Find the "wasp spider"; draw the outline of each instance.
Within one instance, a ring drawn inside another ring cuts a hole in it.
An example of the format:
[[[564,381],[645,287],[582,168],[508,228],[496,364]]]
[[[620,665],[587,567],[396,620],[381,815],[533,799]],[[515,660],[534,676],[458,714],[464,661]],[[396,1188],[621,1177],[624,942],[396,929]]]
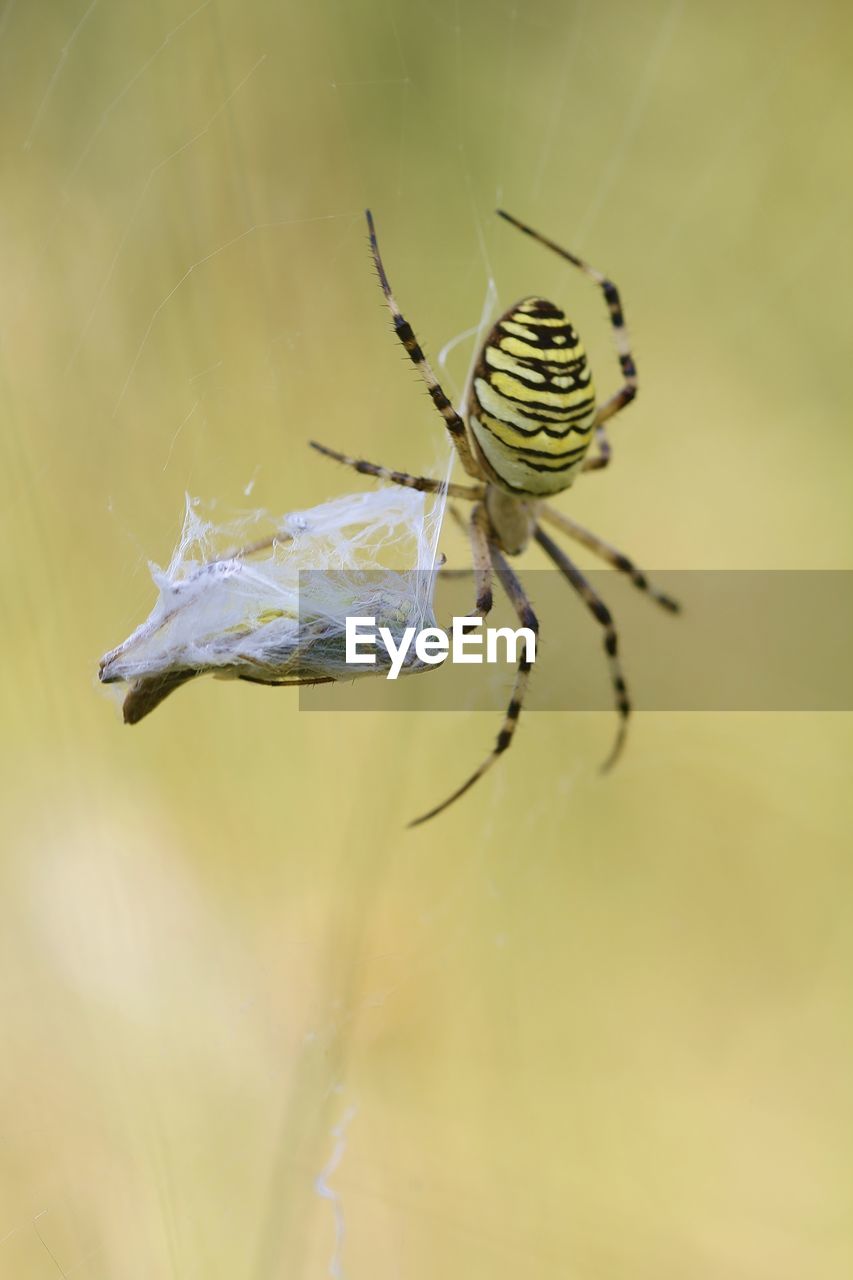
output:
[[[474,614],[485,617],[492,607],[492,582],[496,576],[524,626],[538,633],[538,620],[507,558],[522,553],[532,538],[569,581],[601,628],[620,724],[604,770],[616,761],[624,744],[630,705],[618,654],[617,632],[609,609],[570,558],[542,527],[551,524],[623,574],[665,609],[677,612],[677,602],[655,589],[628,557],[551,506],[545,499],[570,487],[579,473],[606,468],[612,455],[605,424],[637,396],[638,383],[618,290],[603,274],[509,214],[498,210],[501,217],[581,270],[601,288],[608,308],[623,379],[622,387],[598,405],[586,352],[576,331],[559,306],[540,297],[523,298],[500,317],[478,354],[464,421],[451,405],[393,295],[379,251],[373,218],[366,212],[372,256],[397,335],[425,383],[433,403],[442,416],[463,468],[474,483],[461,485],[389,470],[312,442],[314,449],[362,473],[426,492],[441,493],[472,502],[469,529],[477,595]],[[414,826],[435,816],[464,794],[512,743],[529,677],[530,664],[523,656],[517,669],[507,711],[492,752],[453,794],[410,824]]]

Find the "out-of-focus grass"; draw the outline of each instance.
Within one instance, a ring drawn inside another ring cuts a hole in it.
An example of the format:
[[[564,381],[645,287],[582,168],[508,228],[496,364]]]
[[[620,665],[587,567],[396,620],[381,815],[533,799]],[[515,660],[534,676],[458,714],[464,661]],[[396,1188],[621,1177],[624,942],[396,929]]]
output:
[[[579,319],[602,387],[617,379],[599,297],[490,214],[497,202],[586,254],[619,281],[635,340],[643,394],[614,432],[616,464],[563,499],[565,508],[652,567],[845,567],[850,551],[849,312],[849,15],[843,5],[543,5],[307,6],[249,4],[7,6],[0,18],[2,449],[4,728],[0,942],[3,1009],[0,1277],[276,1277],[507,1276],[548,1270],[577,1277],[847,1277],[850,1251],[850,723],[844,716],[642,716],[620,769],[604,782],[595,773],[613,725],[607,716],[531,716],[505,764],[439,823],[405,834],[402,823],[455,784],[493,740],[488,717],[298,715],[292,693],[198,682],[130,732],[93,688],[96,660],[149,610],[148,559],[169,557],[186,492],[285,511],[362,485],[305,449],[309,436],[406,469],[435,467],[443,449],[433,412],[392,338],[366,256],[361,209],[372,204],[395,289],[430,352],[478,321],[490,276],[504,305],[532,289],[556,296]],[[461,385],[467,352],[460,346],[449,365]]]

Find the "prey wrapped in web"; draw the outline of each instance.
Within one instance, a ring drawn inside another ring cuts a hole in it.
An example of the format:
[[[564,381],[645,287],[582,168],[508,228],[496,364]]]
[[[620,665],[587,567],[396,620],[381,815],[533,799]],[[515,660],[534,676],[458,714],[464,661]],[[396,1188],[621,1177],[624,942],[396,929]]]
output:
[[[181,539],[167,569],[150,566],[158,597],[150,616],[121,644],[101,658],[100,681],[126,685],[122,712],[127,723],[137,723],[177,687],[202,674],[282,686],[338,681],[388,671],[379,646],[374,666],[355,666],[346,664],[346,617],[372,617],[398,640],[406,627],[433,627],[434,565],[442,504],[428,508],[424,494],[410,489],[390,488],[337,498],[313,508],[273,519],[258,511],[218,525],[202,517],[197,502],[188,498]],[[407,673],[430,669],[413,657],[402,669]]]

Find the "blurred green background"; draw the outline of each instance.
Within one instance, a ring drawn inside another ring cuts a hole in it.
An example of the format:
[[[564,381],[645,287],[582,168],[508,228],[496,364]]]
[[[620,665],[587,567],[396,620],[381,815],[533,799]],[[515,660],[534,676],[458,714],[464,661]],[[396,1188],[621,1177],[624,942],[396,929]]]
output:
[[[131,731],[96,687],[97,659],[145,617],[154,600],[146,561],[167,562],[179,530],[184,494],[285,512],[364,485],[305,448],[309,437],[409,470],[444,466],[440,424],[392,336],[367,256],[361,210],[373,207],[394,288],[430,353],[478,322],[492,281],[501,307],[532,291],[556,298],[582,327],[602,390],[618,373],[597,291],[491,214],[498,202],[611,273],[622,289],[642,381],[641,398],[613,428],[616,464],[563,497],[562,506],[652,568],[850,568],[851,8],[843,3],[423,0],[167,2],[6,0],[0,16],[0,282],[3,749],[0,884],[0,1277],[102,1280],[569,1276],[584,1280],[839,1280],[852,1274],[850,718],[842,715],[640,715],[616,773],[597,775],[614,726],[607,714],[529,716],[503,765],[438,822],[408,833],[403,824],[457,784],[493,742],[494,716],[299,714],[295,693],[199,680]],[[462,386],[471,342],[450,354],[449,382]],[[442,544],[461,563],[462,541],[449,528]]]

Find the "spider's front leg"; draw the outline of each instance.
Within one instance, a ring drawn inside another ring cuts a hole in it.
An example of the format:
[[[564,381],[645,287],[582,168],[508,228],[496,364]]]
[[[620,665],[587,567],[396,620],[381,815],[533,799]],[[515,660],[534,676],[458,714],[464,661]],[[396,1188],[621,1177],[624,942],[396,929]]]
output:
[[[528,654],[526,645],[522,645],[511,695],[502,726],[491,753],[460,787],[441,803],[408,825],[412,827],[419,825],[440,813],[462,796],[484,775],[512,743],[526,693],[532,662]],[[488,541],[489,556],[495,573],[514,608],[520,622],[531,634],[535,643],[539,629],[539,623],[522,586],[494,541]]]
[[[470,522],[466,522],[459,510],[450,502],[448,509],[450,515],[469,540],[471,551],[476,594],[475,605],[471,615],[485,619],[491,611],[493,604],[493,593],[492,589],[493,569],[489,542],[490,528],[485,504],[479,503],[471,510]],[[472,571],[465,569],[443,569],[446,577],[459,577],[466,576]]]
[[[361,474],[367,475],[408,488],[435,494],[445,494],[457,498],[476,502],[483,497],[485,490],[484,484],[466,486],[388,469],[373,463],[341,453],[315,441],[309,441],[310,446],[323,455],[354,469]]]
[[[638,390],[638,375],[630,343],[620,296],[617,286],[601,272],[576,255],[560,246],[518,219],[502,210],[497,210],[499,216],[579,269],[601,288],[607,306],[624,385],[598,408],[595,418],[596,437],[599,453],[585,461],[582,470],[588,471],[601,469],[609,465],[611,450],[603,425],[636,397]]]
[[[396,335],[425,383],[432,402],[443,418],[454,447],[467,474],[475,479],[481,478],[482,472],[473,454],[464,421],[454,409],[435,375],[409,323],[403,315],[393,295],[380,253],[372,213],[367,209],[366,213],[371,251],[386,303],[391,313]]]

